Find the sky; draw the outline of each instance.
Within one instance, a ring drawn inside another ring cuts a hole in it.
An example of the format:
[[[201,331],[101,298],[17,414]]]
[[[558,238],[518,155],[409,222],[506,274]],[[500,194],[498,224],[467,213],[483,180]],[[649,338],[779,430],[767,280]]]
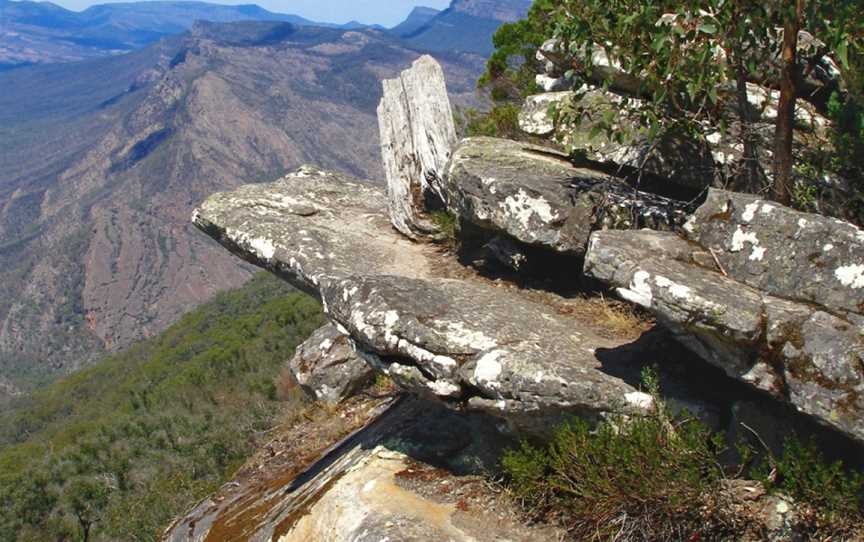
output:
[[[386,27],[392,27],[404,20],[413,8],[419,5],[442,9],[449,5],[450,0],[235,0],[205,0],[213,3],[228,4],[257,4],[270,11],[300,15],[309,19],[321,22],[344,23],[354,20],[368,24],[380,24]],[[95,4],[109,3],[105,0],[50,0],[66,8],[78,11]]]

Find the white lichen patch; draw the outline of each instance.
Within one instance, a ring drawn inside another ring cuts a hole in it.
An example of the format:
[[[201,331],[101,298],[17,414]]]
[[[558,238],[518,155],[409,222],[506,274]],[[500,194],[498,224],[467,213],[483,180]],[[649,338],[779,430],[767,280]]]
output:
[[[770,215],[776,208],[775,206],[768,204],[764,204],[761,208],[760,210],[761,214],[768,215]]]
[[[272,259],[275,253],[275,246],[271,240],[264,238],[255,238],[249,243],[251,247],[260,258],[267,260]]]
[[[461,394],[461,388],[454,383],[440,380],[430,381],[427,385],[438,397],[453,397]]]
[[[691,299],[691,289],[686,286],[678,284],[665,277],[659,276],[655,278],[655,284],[662,288],[666,288],[673,297],[680,299]]]
[[[823,251],[825,252],[829,252],[833,250],[834,249],[834,245],[829,243],[825,245],[824,244]]]
[[[621,288],[617,289],[617,293],[626,300],[650,309],[653,302],[653,293],[649,281],[651,276],[648,272],[640,270],[635,273],[628,288]]]
[[[683,229],[690,234],[695,234],[696,216],[690,216],[683,226]]]
[[[319,347],[322,352],[325,352],[329,351],[332,347],[334,343],[331,339],[325,339],[319,346]]]
[[[516,195],[510,196],[503,202],[499,204],[505,211],[509,215],[513,216],[523,227],[528,228],[530,219],[535,216],[544,223],[548,223],[557,219],[558,215],[546,200],[541,197],[531,197],[525,191],[520,189]]]
[[[745,206],[745,209],[742,215],[742,222],[748,223],[752,221],[755,217],[755,215],[759,208],[760,204],[758,202],[754,203],[751,203]]]
[[[625,401],[631,405],[644,410],[651,410],[654,406],[654,400],[652,396],[646,393],[640,392],[633,392],[625,394]]]
[[[802,218],[801,217],[798,221],[798,225],[799,229],[803,229],[804,228],[808,225],[808,221],[806,219]]]
[[[501,375],[503,368],[499,360],[503,353],[501,350],[492,350],[481,356],[477,362],[473,375],[475,383],[493,389],[500,387],[500,383],[496,381]]]
[[[767,250],[766,247],[754,246],[750,255],[749,260],[754,261],[761,261],[763,260]]]
[[[739,252],[744,249],[745,243],[749,243],[755,246],[757,246],[761,243],[754,232],[744,232],[742,228],[739,226],[733,235],[731,242],[730,251],[733,252]]]
[[[496,340],[479,331],[467,328],[463,322],[459,321],[452,321],[436,320],[432,323],[437,327],[441,328],[443,333],[446,337],[447,341],[455,345],[460,348],[471,349],[479,351],[486,350],[497,346]]]
[[[855,289],[864,288],[864,265],[858,264],[854,264],[852,265],[842,266],[835,271],[835,277],[845,286]]]

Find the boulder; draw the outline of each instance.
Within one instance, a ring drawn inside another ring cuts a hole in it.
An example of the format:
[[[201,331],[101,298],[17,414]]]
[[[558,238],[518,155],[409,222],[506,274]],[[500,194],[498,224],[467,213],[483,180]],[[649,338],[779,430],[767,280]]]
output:
[[[249,185],[211,196],[194,214],[194,223],[233,252],[319,297],[336,328],[351,338],[359,354],[393,378],[404,389],[450,401],[466,402],[506,417],[515,412],[566,412],[600,413],[629,408],[628,398],[639,394],[630,384],[606,371],[622,341],[601,336],[591,322],[560,311],[553,302],[544,302],[518,289],[498,287],[479,276],[464,277],[466,270],[458,268],[459,281],[447,270],[457,264],[434,246],[410,242],[392,229],[386,217],[382,190],[336,174],[305,167],[275,183]],[[598,357],[598,349],[608,353],[602,362]]]
[[[632,106],[638,108],[642,102],[637,99],[623,97],[610,91],[596,88],[582,92],[559,92],[534,95],[527,98],[520,113],[519,120],[520,129],[527,133],[542,137],[551,137],[560,131],[561,143],[569,149],[581,152],[589,160],[606,163],[633,170],[641,168],[645,173],[661,178],[667,182],[687,188],[700,190],[710,185],[714,179],[714,161],[709,144],[687,136],[670,134],[655,142],[650,141],[636,119],[620,117],[614,136],[598,128],[605,115],[619,111],[626,98]],[[576,110],[582,119],[578,127],[566,127],[557,130],[551,112],[555,107]]]
[[[752,196],[712,190],[707,200],[685,225],[688,240],[663,232],[598,232],[592,235],[585,265],[585,273],[613,286],[623,298],[653,311],[684,345],[731,376],[792,406],[822,423],[864,443],[864,318],[861,314],[864,291],[864,232],[848,223],[816,215],[802,213]]]
[[[384,93],[378,108],[378,117],[384,168],[387,177],[389,212],[392,221],[397,230],[412,238],[435,233],[438,228],[424,215],[429,200],[440,199],[440,179],[457,139],[453,117],[442,68],[431,56],[425,55],[416,61],[396,79],[382,81]]]
[[[645,226],[657,229],[672,229],[681,224],[686,214],[682,203],[655,195],[637,191],[619,179],[599,171],[574,166],[567,156],[553,149],[500,139],[479,137],[464,140],[453,154],[444,185],[448,207],[463,220],[495,233],[505,234],[523,243],[548,249],[561,254],[581,255],[584,251],[591,231],[605,228],[628,228]]]
[[[331,404],[335,404],[350,397],[373,379],[374,371],[353,350],[348,338],[337,330],[331,323],[316,331],[303,343],[299,346],[289,364],[289,368],[300,386],[311,398]]]

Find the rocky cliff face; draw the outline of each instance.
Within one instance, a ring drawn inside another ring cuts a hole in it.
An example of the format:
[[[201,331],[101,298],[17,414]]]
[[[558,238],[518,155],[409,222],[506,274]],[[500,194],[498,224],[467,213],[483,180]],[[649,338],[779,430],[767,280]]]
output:
[[[3,239],[0,308],[0,368],[10,380],[27,383],[34,376],[70,371],[105,350],[117,350],[165,328],[181,314],[222,289],[239,284],[249,276],[248,269],[189,231],[188,213],[206,194],[251,180],[268,180],[309,160],[361,177],[382,177],[374,112],[381,92],[379,79],[392,76],[418,55],[379,32],[302,28],[280,23],[238,23],[234,25],[201,24],[186,38],[166,42],[126,59],[107,59],[91,65],[29,68],[3,74],[1,86],[14,92],[3,97],[4,137],[13,151],[3,155],[4,183],[0,189],[0,230]],[[483,63],[479,57],[453,55],[444,60],[454,99],[473,100],[473,82]],[[56,91],[61,81],[77,92],[75,101]]]

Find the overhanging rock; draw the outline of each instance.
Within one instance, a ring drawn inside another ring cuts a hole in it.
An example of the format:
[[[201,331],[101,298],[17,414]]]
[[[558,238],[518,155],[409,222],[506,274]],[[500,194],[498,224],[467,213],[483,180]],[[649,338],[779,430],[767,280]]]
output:
[[[393,230],[387,219],[382,189],[338,175],[306,167],[274,183],[250,185],[212,196],[194,213],[194,223],[232,251],[320,297],[330,318],[341,332],[351,336],[357,351],[407,389],[507,415],[543,411],[599,413],[620,410],[630,405],[645,405],[645,396],[620,378],[609,373],[597,350],[612,351],[623,343],[600,336],[589,324],[519,290],[501,287],[460,267],[434,246],[410,242]]]
[[[641,227],[664,230],[671,230],[682,224],[686,216],[684,203],[634,189],[621,180],[596,170],[574,166],[567,156],[553,149],[504,139],[478,137],[463,140],[453,155],[444,184],[448,207],[464,220],[495,233],[503,233],[523,243],[548,249],[562,254],[579,255],[584,253],[591,232],[595,230]]]
[[[825,424],[864,443],[864,318],[861,313],[864,284],[864,233],[853,225],[822,216],[802,213],[752,196],[712,190],[705,204],[692,216],[685,228],[691,240],[659,232],[641,231],[597,232],[592,235],[584,272],[617,288],[621,296],[652,311],[691,350],[734,377],[789,404]]]

